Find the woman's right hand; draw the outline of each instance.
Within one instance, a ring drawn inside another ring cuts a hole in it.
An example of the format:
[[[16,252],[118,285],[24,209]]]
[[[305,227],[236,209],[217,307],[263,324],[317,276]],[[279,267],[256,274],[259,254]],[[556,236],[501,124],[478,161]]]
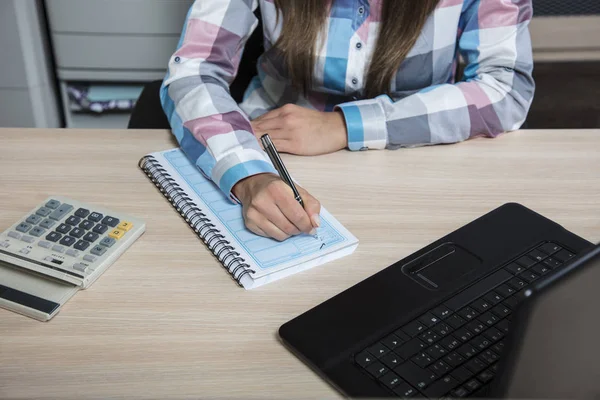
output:
[[[282,241],[290,237],[301,233],[314,234],[320,223],[320,203],[301,187],[297,186],[303,200],[305,207],[304,209],[294,197],[292,189],[276,175],[268,173],[251,176],[237,183],[233,189],[233,193],[242,203],[245,223],[247,228],[256,234]]]

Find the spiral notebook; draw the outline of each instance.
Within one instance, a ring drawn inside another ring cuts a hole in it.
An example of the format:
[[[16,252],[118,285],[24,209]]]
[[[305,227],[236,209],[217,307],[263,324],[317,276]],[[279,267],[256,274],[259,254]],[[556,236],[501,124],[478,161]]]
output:
[[[149,154],[140,160],[139,166],[196,233],[238,284],[247,289],[252,289],[285,277],[326,263],[351,254],[357,248],[358,240],[322,206],[321,212],[321,227],[317,229],[319,238],[304,234],[292,237],[282,242],[259,236],[246,229],[242,214],[242,207],[228,199],[214,183],[205,177],[180,149],[175,149]]]

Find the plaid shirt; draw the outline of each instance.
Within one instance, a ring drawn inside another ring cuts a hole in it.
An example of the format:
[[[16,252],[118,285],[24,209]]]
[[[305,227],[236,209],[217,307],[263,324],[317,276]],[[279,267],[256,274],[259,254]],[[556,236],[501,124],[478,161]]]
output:
[[[272,48],[281,30],[276,23],[277,12],[272,0],[197,0],[190,8],[177,50],[171,58],[161,91],[161,100],[174,134],[188,157],[228,195],[239,180],[255,174],[275,171],[253,135],[249,121],[288,102],[322,111],[340,110],[345,116],[350,150],[385,149],[458,142],[477,136],[493,137],[503,132],[518,129],[526,118],[534,93],[532,52],[528,27],[532,14],[531,0],[441,0],[391,84],[391,96],[383,95],[370,99],[362,98],[366,75],[376,42],[381,13],[381,0],[334,0],[323,43],[316,60],[314,85],[306,97],[293,90],[280,57]],[[237,105],[230,95],[228,87],[235,77],[245,43],[258,24],[253,12],[260,5],[264,25],[265,51],[258,63],[258,74],[247,89],[243,103]],[[462,80],[457,83],[455,73],[459,55],[467,65]]]

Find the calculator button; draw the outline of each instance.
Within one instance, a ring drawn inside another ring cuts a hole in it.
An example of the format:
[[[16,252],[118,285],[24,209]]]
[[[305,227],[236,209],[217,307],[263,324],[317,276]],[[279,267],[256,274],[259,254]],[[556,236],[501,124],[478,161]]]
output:
[[[112,247],[116,242],[116,240],[110,237],[105,237],[105,238],[101,240],[99,244],[108,248]]]
[[[26,222],[30,224],[35,225],[39,223],[43,218],[40,216],[35,214],[32,214],[27,218]]]
[[[80,253],[78,250],[70,249],[69,248],[66,252],[66,254],[72,257],[78,257]]]
[[[83,208],[79,208],[74,214],[78,217],[82,218],[86,218],[90,213],[90,211],[86,209]]]
[[[79,240],[74,246],[74,248],[81,251],[85,251],[90,245],[90,243],[84,240]]]
[[[103,246],[95,246],[90,252],[95,255],[100,256],[102,256],[107,250],[107,248]]]
[[[128,232],[132,227],[133,229],[133,225],[131,222],[123,221],[117,227],[117,228],[126,232]]]
[[[119,224],[120,220],[116,218],[110,216],[106,216],[102,221],[102,224],[107,225],[114,228],[115,227]]]
[[[52,232],[46,236],[46,240],[53,242],[56,242],[61,239],[62,235],[56,232]]]
[[[103,218],[103,214],[101,214],[96,212],[92,212],[88,217],[89,220],[94,222],[98,222]]]
[[[85,231],[79,228],[74,228],[69,234],[69,236],[79,239],[80,238],[85,234]]]
[[[124,236],[126,232],[118,229],[114,229],[116,230],[112,230],[108,235],[110,237],[114,239],[118,240]]]
[[[79,263],[77,263],[73,265],[73,267],[74,269],[82,272],[85,272],[87,268],[88,267],[83,264]]]
[[[15,239],[19,240],[21,238],[21,234],[18,233],[13,231],[9,231],[11,232],[8,232],[8,236]]]
[[[41,237],[46,231],[47,230],[39,227],[39,226],[35,226],[29,233],[29,234],[35,237]]]
[[[53,246],[52,245],[50,242],[44,241],[40,241],[39,243],[38,241],[38,246],[39,246],[43,248],[49,249]]]
[[[76,239],[75,238],[68,236],[66,236],[62,238],[62,239],[59,243],[65,246],[69,247],[76,243]]]
[[[42,217],[46,217],[50,215],[52,212],[53,211],[49,208],[45,207],[42,207],[36,211],[36,214]]]
[[[93,256],[88,254],[83,257],[83,260],[88,262],[93,263],[96,259],[97,258]]]
[[[55,245],[52,248],[52,250],[59,253],[63,253],[65,250],[63,246]]]
[[[16,228],[17,231],[24,233],[28,232],[32,227],[32,225],[27,223],[20,223]]]
[[[99,236],[97,233],[89,232],[83,237],[83,241],[84,240],[91,243],[95,242],[99,237]]]
[[[55,224],[55,222],[51,220],[47,219],[46,219],[40,223],[39,226],[46,229],[51,229]]]
[[[88,230],[92,229],[94,227],[94,223],[88,220],[84,220],[79,224],[79,228],[83,229]]]
[[[24,236],[20,239],[24,242],[28,243],[32,243],[36,240],[35,238],[31,236],[23,235]]]
[[[7,248],[11,245],[7,242],[0,242],[0,247],[3,248]]]
[[[56,229],[56,231],[62,234],[66,234],[71,230],[71,226],[64,224],[60,224]]]
[[[59,201],[52,199],[53,200],[49,200],[45,205],[47,207],[54,210],[55,209],[59,207],[61,203]]]
[[[54,211],[50,214],[49,218],[58,221],[60,220],[68,214],[73,208],[73,206],[68,204],[63,204],[60,206]]]
[[[80,218],[76,216],[71,216],[64,222],[69,225],[74,226],[78,225],[81,221],[81,218]]]
[[[93,228],[93,232],[100,234],[101,234],[105,233],[108,229],[107,225],[99,224]]]
[[[30,253],[30,250],[26,248],[24,248],[20,250],[20,254],[21,253],[26,255]]]

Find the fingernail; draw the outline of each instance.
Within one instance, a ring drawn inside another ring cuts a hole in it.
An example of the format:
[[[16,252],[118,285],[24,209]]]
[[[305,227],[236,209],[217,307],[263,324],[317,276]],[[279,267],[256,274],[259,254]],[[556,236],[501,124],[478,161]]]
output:
[[[317,232],[317,230],[316,229],[312,229],[309,233],[309,235],[314,236],[316,236]]]
[[[313,226],[318,227],[320,227],[321,220],[319,215],[313,215],[311,219],[312,219],[312,222]]]

